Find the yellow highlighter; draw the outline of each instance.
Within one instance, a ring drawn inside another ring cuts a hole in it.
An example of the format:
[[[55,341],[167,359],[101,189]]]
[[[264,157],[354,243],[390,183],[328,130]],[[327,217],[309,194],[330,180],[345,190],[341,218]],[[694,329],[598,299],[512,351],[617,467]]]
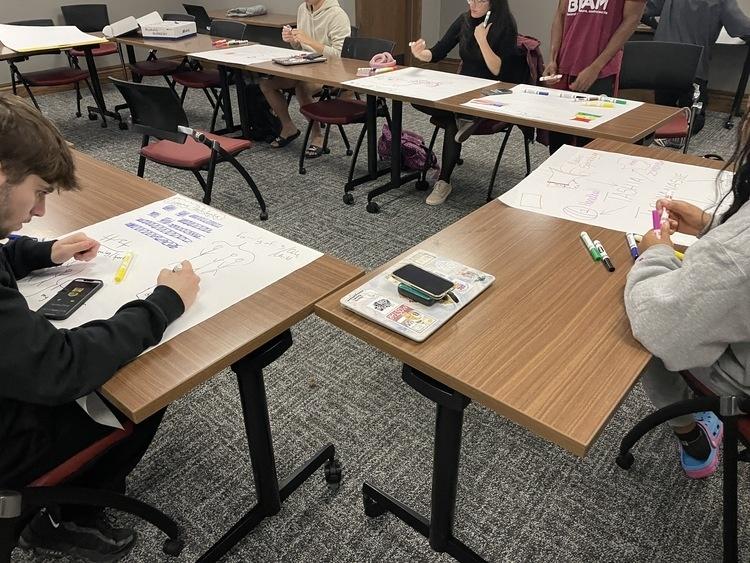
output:
[[[123,281],[127,273],[134,258],[134,252],[127,252],[123,257],[121,263],[116,272],[114,279],[115,283],[119,283]]]
[[[601,101],[595,100],[597,101],[589,101],[583,104],[583,105],[591,107],[595,107],[604,108],[610,109],[615,108],[615,104],[611,102]]]

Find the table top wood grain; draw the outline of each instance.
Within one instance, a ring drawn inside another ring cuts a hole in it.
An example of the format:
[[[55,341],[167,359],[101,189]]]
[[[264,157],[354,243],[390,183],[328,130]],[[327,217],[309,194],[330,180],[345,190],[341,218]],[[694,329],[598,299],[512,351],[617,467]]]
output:
[[[551,441],[580,456],[584,456],[637,379],[651,356],[632,336],[623,301],[624,284],[632,262],[623,233],[513,209],[495,200],[362,278],[322,300],[314,309],[320,317]],[[342,308],[338,300],[387,267],[418,248],[450,258],[497,276],[493,285],[423,343],[414,342]],[[599,140],[590,143],[589,148],[716,168],[723,164],[667,150]],[[603,242],[618,269],[611,274],[600,263],[594,263],[578,238],[582,229]]]
[[[325,255],[313,262],[143,355],[121,369],[102,389],[103,394],[126,415],[135,422],[140,422],[293,325],[311,313],[315,302],[362,274],[361,269],[333,257]],[[61,234],[76,230],[85,230],[86,226],[174,195],[172,191],[74,151],[81,191],[48,195],[46,216],[35,220],[45,232]]]

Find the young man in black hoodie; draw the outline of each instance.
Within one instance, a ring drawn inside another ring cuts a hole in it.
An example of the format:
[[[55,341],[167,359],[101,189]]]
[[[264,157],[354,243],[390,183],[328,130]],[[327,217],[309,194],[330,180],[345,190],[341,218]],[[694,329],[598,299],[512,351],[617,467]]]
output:
[[[195,301],[200,281],[187,260],[180,271],[161,270],[154,293],[146,299],[126,303],[110,320],[94,321],[72,330],[59,330],[41,315],[30,310],[15,282],[32,271],[61,264],[71,259],[85,261],[95,259],[100,243],[79,232],[59,240],[40,242],[23,236],[0,246],[0,341],[2,348],[0,363],[0,488],[21,488],[113,431],[96,423],[74,401],[94,391],[112,377],[120,367],[160,340],[166,327]],[[45,213],[45,198],[51,192],[77,189],[72,153],[56,127],[18,97],[0,97],[0,240]],[[23,531],[19,543],[22,548],[76,557],[85,561],[116,561],[129,552],[136,540],[133,530],[113,527],[100,511],[65,508],[56,512],[42,510]],[[135,427],[133,434],[105,453],[69,484],[125,492],[125,479],[145,453],[162,419],[163,411]]]

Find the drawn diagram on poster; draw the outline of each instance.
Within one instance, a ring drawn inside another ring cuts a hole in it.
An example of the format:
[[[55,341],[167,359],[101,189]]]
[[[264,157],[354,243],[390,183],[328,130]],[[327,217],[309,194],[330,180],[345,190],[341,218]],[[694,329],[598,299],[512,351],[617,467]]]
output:
[[[623,115],[642,105],[642,102],[611,98],[593,99],[598,97],[570,92],[521,84],[512,88],[512,94],[492,95],[474,99],[461,105],[466,107],[479,109],[501,115],[512,116],[541,122],[558,124],[587,130],[596,127]]]
[[[423,100],[436,101],[482,88],[493,86],[496,82],[489,80],[420,68],[406,68],[349,81],[342,83],[355,88],[362,88],[386,95],[417,97]]]
[[[188,57],[204,60],[209,60],[218,63],[247,65],[260,64],[265,62],[269,62],[276,58],[286,58],[298,55],[308,54],[306,51],[295,50],[278,47],[257,44],[253,45],[224,49],[216,49],[204,52],[190,53]]]
[[[97,258],[88,263],[71,261],[58,267],[37,271],[19,281],[19,288],[33,311],[37,309],[76,277],[101,279],[105,286],[67,320],[53,322],[59,328],[73,328],[91,320],[109,318],[122,305],[132,300],[147,297],[153,291],[159,271],[164,268],[170,269],[184,260],[190,260],[201,281],[199,298],[187,312],[167,329],[162,343],[321,257],[321,253],[183,196],[177,195],[82,229],[89,236],[99,241],[101,245]],[[124,255],[132,251],[135,257],[124,280],[117,285],[114,276]]]
[[[655,207],[655,201],[671,193],[673,198],[687,201],[705,210],[713,212],[721,196],[731,190],[733,175],[706,168],[614,153],[564,146],[515,187],[499,197],[500,201],[510,206],[532,212],[625,232],[646,233],[652,226],[651,212]],[[675,234],[674,241],[679,244],[688,245],[695,241],[695,237]],[[729,198],[723,203],[727,207],[731,202]]]

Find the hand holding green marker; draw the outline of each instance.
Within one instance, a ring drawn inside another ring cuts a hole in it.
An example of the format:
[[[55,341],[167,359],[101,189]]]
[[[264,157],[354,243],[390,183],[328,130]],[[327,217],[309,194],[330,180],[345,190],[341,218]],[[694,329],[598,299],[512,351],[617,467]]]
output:
[[[589,236],[584,230],[580,234],[580,238],[589,253],[594,261],[601,261],[602,257],[600,253]]]

